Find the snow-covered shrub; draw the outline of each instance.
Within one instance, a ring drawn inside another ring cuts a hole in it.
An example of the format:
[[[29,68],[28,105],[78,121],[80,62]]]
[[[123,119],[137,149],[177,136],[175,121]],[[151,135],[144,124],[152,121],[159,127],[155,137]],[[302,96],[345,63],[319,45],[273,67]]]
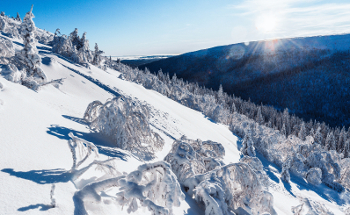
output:
[[[186,180],[191,177],[217,168],[223,165],[221,158],[225,155],[225,151],[222,144],[212,141],[191,140],[184,136],[174,142],[171,150],[164,160],[170,163],[173,171],[177,176],[180,182],[180,183],[184,184]]]
[[[130,173],[123,179],[119,181],[121,188],[120,187],[121,192],[117,193],[118,203],[123,206],[129,204],[128,212],[136,210],[138,206],[137,200],[141,201],[143,205],[148,207],[152,214],[172,214],[172,206],[180,207],[180,200],[184,200],[185,196],[182,192],[176,177],[172,171],[170,165],[162,161],[146,164],[144,164],[138,167],[138,170]]]
[[[253,170],[246,163],[236,163],[224,166],[218,169],[213,170],[200,177],[196,177],[199,181],[194,190],[195,198],[198,202],[204,204],[206,208],[206,214],[228,214],[229,209],[234,211],[240,208],[251,214],[260,214],[264,212],[267,212],[271,214],[276,214],[273,208],[273,196],[268,192],[263,190],[259,179]]]
[[[15,55],[15,51],[12,41],[5,38],[0,37],[0,57],[3,58],[3,57],[7,58],[11,57]],[[0,63],[2,63],[1,60]]]
[[[39,43],[47,45],[51,44],[51,42],[52,42],[54,38],[54,34],[52,34],[52,33],[45,30],[40,30],[42,29],[37,28],[35,34],[35,38]]]
[[[249,165],[249,166],[255,173],[258,177],[260,182],[263,186],[268,187],[269,182],[268,177],[264,169],[263,170],[263,165],[261,161],[256,157],[244,156],[238,161],[241,163],[245,163]]]
[[[180,201],[184,200],[185,196],[182,192],[178,182],[168,163],[161,161],[153,163],[149,163],[139,166],[137,170],[132,172],[127,175],[110,178],[97,182],[88,184],[74,195],[75,202],[80,210],[79,214],[87,214],[84,203],[84,200],[92,199],[95,201],[100,202],[102,198],[100,194],[103,191],[113,187],[119,187],[120,192],[117,193],[115,197],[117,203],[123,207],[127,207],[127,213],[134,212],[141,206],[147,207],[154,215],[165,215],[172,214],[172,208],[180,206]]]
[[[102,171],[107,173],[111,175],[119,174],[112,165],[108,164],[114,159],[110,159],[103,161],[95,160],[95,159],[87,165],[81,168],[79,168],[84,162],[88,160],[88,159],[93,153],[95,156],[95,158],[99,157],[98,148],[92,143],[82,139],[75,136],[71,133],[69,133],[70,140],[68,140],[68,145],[70,149],[72,154],[73,162],[70,172],[72,176],[71,180],[74,182],[84,173],[88,170],[93,166],[95,166]],[[78,185],[77,183],[76,186]]]
[[[0,31],[2,31],[4,35],[5,35],[11,38],[19,38],[21,37],[19,31],[19,26],[21,22],[18,21],[10,18],[9,17],[4,15],[5,16],[0,16]]]
[[[189,178],[198,174],[201,174],[205,172],[205,165],[203,160],[201,156],[194,150],[192,146],[186,138],[182,137],[180,140],[176,140],[173,144],[172,148],[168,155],[163,159],[171,164],[172,171],[174,172],[181,184],[185,182],[185,180]]]
[[[169,162],[173,171],[177,177],[179,181],[185,188],[189,195],[194,195],[197,202],[205,206],[205,214],[230,214],[229,210],[234,210],[240,207],[255,214],[262,211],[273,213],[272,202],[272,196],[263,190],[262,184],[267,185],[267,178],[262,165],[258,158],[252,158],[248,157],[242,158],[242,163],[232,164],[225,166],[221,160],[225,153],[224,149],[221,144],[211,141],[190,140],[183,136],[180,140],[176,140],[173,144],[172,151],[165,157],[165,161]],[[211,159],[210,166],[206,162]]]
[[[96,100],[96,101],[91,102],[88,106],[84,114],[84,117],[83,117],[86,121],[90,123],[96,119],[99,115],[100,106],[101,108],[103,105],[100,101]]]
[[[318,185],[322,183],[322,172],[320,168],[314,167],[316,168],[313,168],[309,169],[307,173],[306,174],[305,178],[307,179],[308,183],[312,184],[313,185]]]
[[[147,105],[129,97],[117,96],[101,106],[98,102],[94,102],[87,108],[86,113],[91,114],[83,118],[90,119],[94,119],[90,124],[90,128],[112,139],[119,148],[130,151],[135,154],[141,159],[150,159],[154,157],[154,153],[162,148],[164,144],[163,139],[156,133],[152,131],[149,122],[149,111]]]
[[[6,64],[8,65],[3,65],[1,68],[1,75],[6,79],[9,81],[16,83],[18,83],[22,84],[22,78],[24,74],[24,72],[23,71],[19,71],[15,65],[13,64]]]
[[[194,191],[195,199],[198,202],[204,204],[205,208],[205,215],[223,215],[230,214],[228,210],[228,207],[225,201],[225,193],[222,186],[222,182],[217,178],[217,176],[214,172],[211,174],[206,175],[208,178],[199,183],[196,187]]]
[[[338,183],[334,181],[340,178],[341,170],[339,165],[335,162],[333,160],[330,154],[330,153],[323,151],[324,152],[316,151],[311,154],[306,160],[306,165],[311,168],[316,167],[320,168],[322,173],[322,182],[324,183],[331,188],[336,190],[338,191],[343,191],[343,187]]]

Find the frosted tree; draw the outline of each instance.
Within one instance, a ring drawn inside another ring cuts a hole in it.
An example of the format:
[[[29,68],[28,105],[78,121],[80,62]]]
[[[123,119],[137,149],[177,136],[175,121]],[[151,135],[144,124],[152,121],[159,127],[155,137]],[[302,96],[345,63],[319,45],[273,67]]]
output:
[[[258,110],[256,118],[257,124],[258,122],[261,126],[264,122],[264,121],[261,111],[261,107],[259,107]]]
[[[70,33],[70,40],[72,41],[72,45],[75,46],[76,49],[79,50],[80,50],[80,49],[82,46],[80,38],[78,34],[78,30],[76,27],[74,31]]]
[[[346,138],[346,134],[345,127],[343,127],[340,132],[339,136],[336,141],[337,142],[336,146],[336,150],[339,152],[340,152],[344,149]]]
[[[41,59],[36,48],[36,44],[35,35],[36,28],[33,20],[34,16],[32,12],[33,8],[32,4],[31,10],[26,14],[20,27],[21,31],[21,34],[23,38],[24,48],[19,52],[15,54],[19,62],[23,65],[26,70],[26,77],[22,79],[22,84],[30,88],[34,89],[38,89],[38,84],[42,83],[46,81],[46,76],[40,67],[41,63]]]
[[[344,158],[349,158],[350,156],[350,140],[347,140],[344,145],[344,149],[343,152]]]
[[[315,133],[314,137],[315,143],[317,143],[321,145],[323,142],[323,137],[321,131],[321,127],[318,127]]]
[[[300,127],[300,129],[298,135],[298,136],[301,140],[305,141],[306,135],[306,131],[305,124],[303,121]]]
[[[289,183],[290,181],[290,175],[289,170],[291,167],[291,158],[287,158],[285,162],[284,162],[282,166],[281,179],[286,182]]]
[[[286,128],[285,126],[286,130],[286,136],[290,135],[291,133],[291,122],[289,114],[289,111],[287,107],[285,110],[284,108],[282,119],[282,123],[285,124]]]
[[[333,133],[332,131],[328,133],[326,139],[325,143],[325,147],[329,150],[334,150],[336,149],[335,138]]]
[[[217,100],[219,104],[224,104],[224,94],[222,84],[220,84],[219,89],[217,93]]]
[[[281,134],[285,137],[287,137],[286,134],[287,136],[286,127],[284,123],[281,130]]]
[[[94,53],[93,60],[92,64],[98,66],[99,66],[102,60],[102,56],[101,56],[104,52],[100,50],[99,49],[99,48],[96,42],[95,44],[95,49]]]
[[[257,156],[256,155],[255,150],[254,143],[251,136],[251,130],[247,131],[244,138],[242,142],[242,145],[241,150],[240,150],[243,155],[247,155],[253,157]]]
[[[237,111],[237,109],[235,103],[233,102],[231,107],[231,111],[232,113],[236,113]]]
[[[17,21],[22,22],[22,18],[21,20],[19,13],[17,11],[17,15],[15,19]]]

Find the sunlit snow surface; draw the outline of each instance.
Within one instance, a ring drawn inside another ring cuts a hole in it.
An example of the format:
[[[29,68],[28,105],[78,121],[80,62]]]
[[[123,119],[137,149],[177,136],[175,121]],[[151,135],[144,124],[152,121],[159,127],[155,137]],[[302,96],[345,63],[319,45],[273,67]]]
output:
[[[58,88],[47,84],[38,93],[18,84],[10,83],[0,76],[0,83],[4,86],[0,90],[0,142],[1,146],[0,157],[0,214],[74,214],[75,208],[73,196],[77,190],[74,184],[68,180],[67,172],[72,166],[72,157],[67,143],[69,131],[81,138],[94,143],[99,149],[102,158],[115,157],[119,159],[114,163],[119,172],[129,172],[135,170],[142,162],[129,153],[114,147],[108,140],[104,140],[89,130],[82,118],[87,105],[94,100],[99,100],[103,102],[117,94],[128,95],[148,103],[151,108],[151,121],[152,129],[160,134],[165,141],[165,146],[162,151],[157,154],[156,160],[162,160],[169,151],[174,140],[184,135],[191,139],[212,140],[223,144],[226,152],[224,163],[238,162],[240,156],[237,147],[238,138],[228,130],[227,126],[215,123],[199,112],[192,110],[177,103],[152,90],[147,90],[139,85],[119,79],[119,72],[109,69],[105,72],[91,65],[91,70],[72,63],[68,60],[51,53],[46,46],[38,46],[43,61],[42,68],[49,79],[65,78],[64,83]],[[271,182],[268,190],[274,195],[274,206],[278,214],[292,214],[291,207],[299,205],[304,198],[321,203],[335,214],[345,214],[339,209],[346,207],[347,197],[341,196],[323,185],[316,187],[309,185],[304,181],[293,177],[290,185],[282,183],[280,179],[280,169],[260,157]],[[115,204],[111,198],[105,198],[101,203],[91,202],[86,202],[89,214],[127,214],[126,210]],[[174,214],[204,214],[203,208],[201,208],[187,195],[179,208],[174,208]],[[91,169],[83,177],[82,183],[88,183],[90,179],[102,175],[98,170]],[[56,184],[55,196],[57,207],[50,208],[50,192],[52,183]],[[146,210],[140,209],[134,214],[149,214]],[[106,194],[114,195],[118,189],[111,189]]]

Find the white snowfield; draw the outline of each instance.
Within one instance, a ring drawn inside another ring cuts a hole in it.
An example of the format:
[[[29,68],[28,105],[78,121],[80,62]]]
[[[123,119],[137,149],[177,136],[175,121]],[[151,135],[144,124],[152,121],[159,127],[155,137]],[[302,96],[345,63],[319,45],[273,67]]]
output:
[[[223,160],[226,164],[239,162],[240,154],[237,145],[238,139],[226,126],[213,122],[201,113],[186,107],[152,90],[148,90],[141,86],[118,78],[119,72],[109,69],[105,71],[91,65],[91,70],[80,66],[50,52],[47,46],[39,45],[38,49],[43,63],[41,67],[47,77],[47,80],[64,78],[63,84],[58,86],[48,85],[44,86],[37,92],[29,89],[24,86],[10,82],[0,76],[0,142],[1,146],[0,157],[0,214],[79,214],[79,208],[77,208],[73,198],[75,192],[85,184],[102,176],[102,172],[93,168],[81,176],[79,183],[73,183],[70,179],[69,171],[73,164],[72,154],[67,143],[70,138],[69,133],[95,144],[99,150],[99,160],[114,158],[113,164],[120,173],[128,173],[137,169],[142,162],[128,152],[114,147],[112,143],[103,139],[89,129],[83,118],[84,112],[90,102],[97,100],[103,102],[117,94],[129,95],[149,104],[151,108],[151,123],[153,131],[157,132],[165,141],[164,147],[151,162],[163,160],[169,152],[174,141],[184,135],[191,139],[209,140],[221,143],[224,147],[226,153]],[[270,182],[269,192],[273,194],[275,211],[279,214],[293,214],[292,208],[304,203],[303,207],[295,208],[294,212],[300,210],[302,214],[344,214],[344,210],[347,206],[348,200],[336,192],[322,185],[315,187],[309,185],[304,181],[295,178],[289,185],[282,182],[280,178],[280,170],[265,160],[261,159]],[[118,192],[118,188],[113,188],[102,194],[102,201],[94,201],[88,198],[85,202],[85,206],[89,214],[128,214],[126,209],[116,204],[112,198],[107,198],[109,194],[114,195]],[[204,208],[199,207],[195,201],[183,190],[186,196],[179,207],[173,207],[173,214],[204,214]],[[52,184],[55,184],[54,196],[56,203],[56,207],[51,207],[50,193]],[[147,209],[139,208],[134,214],[151,214]],[[17,42],[17,49],[21,49]]]

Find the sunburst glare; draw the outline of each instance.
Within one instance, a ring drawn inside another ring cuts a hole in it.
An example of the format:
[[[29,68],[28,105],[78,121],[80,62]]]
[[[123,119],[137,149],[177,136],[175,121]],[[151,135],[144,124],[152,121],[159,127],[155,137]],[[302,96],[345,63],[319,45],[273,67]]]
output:
[[[260,16],[259,16],[256,21],[256,27],[258,30],[264,32],[262,33],[267,33],[271,32],[275,29],[276,25],[276,17],[273,15],[272,14],[266,15],[268,14]]]

